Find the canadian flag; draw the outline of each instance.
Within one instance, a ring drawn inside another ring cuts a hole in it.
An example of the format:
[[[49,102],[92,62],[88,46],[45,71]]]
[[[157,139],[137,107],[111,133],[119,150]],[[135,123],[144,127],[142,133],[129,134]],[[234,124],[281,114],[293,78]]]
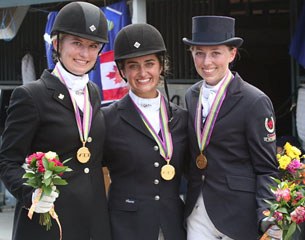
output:
[[[103,100],[103,104],[119,100],[127,94],[129,89],[128,85],[120,75],[114,60],[114,53],[112,49],[111,51],[105,52],[101,54],[100,59],[100,71],[101,75]]]

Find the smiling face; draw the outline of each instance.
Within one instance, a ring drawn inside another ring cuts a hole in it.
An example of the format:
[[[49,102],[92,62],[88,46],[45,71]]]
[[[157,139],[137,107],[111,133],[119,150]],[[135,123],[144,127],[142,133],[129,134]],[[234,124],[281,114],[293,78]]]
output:
[[[59,48],[59,56],[61,62],[67,70],[76,75],[82,75],[86,73],[93,68],[102,45],[100,43],[96,42],[86,39],[71,35],[66,34],[62,34],[60,39]],[[53,45],[54,49],[58,48],[57,47],[57,38],[54,38]]]
[[[162,71],[162,68],[159,60],[156,54],[151,54],[143,56],[127,59],[123,61],[122,68],[122,74],[127,80],[130,86],[131,91],[138,96],[142,98],[154,98],[158,95],[157,91],[157,87],[159,83],[160,79],[160,75]]]
[[[229,67],[229,63],[233,61],[236,55],[237,49],[224,45],[219,45],[215,46],[192,46],[191,50],[196,70],[199,75],[210,85],[216,85],[225,75]]]

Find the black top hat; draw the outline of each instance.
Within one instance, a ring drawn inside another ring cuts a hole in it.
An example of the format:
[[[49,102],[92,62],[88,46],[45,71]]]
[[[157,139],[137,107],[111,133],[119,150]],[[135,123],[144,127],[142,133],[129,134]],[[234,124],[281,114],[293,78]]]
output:
[[[234,18],[222,16],[196,16],[192,18],[192,39],[182,38],[183,42],[188,45],[199,45],[203,46],[205,45],[209,46],[214,45],[223,45],[221,44],[229,45],[237,47],[241,46],[243,42],[243,38],[235,37],[235,29],[234,31],[235,20]]]

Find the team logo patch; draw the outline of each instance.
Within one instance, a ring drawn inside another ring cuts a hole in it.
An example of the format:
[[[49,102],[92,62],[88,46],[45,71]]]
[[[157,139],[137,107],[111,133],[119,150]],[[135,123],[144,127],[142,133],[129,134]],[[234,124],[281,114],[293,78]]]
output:
[[[134,45],[135,48],[139,48],[141,44],[139,42],[135,42]]]
[[[65,96],[61,93],[58,95],[58,98],[61,100],[63,100]]]
[[[88,28],[92,31],[90,32],[94,32],[96,29],[97,28],[93,25],[92,25]]]
[[[266,130],[270,133],[273,133],[275,129],[275,125],[273,117],[271,116],[270,118],[266,118],[265,121],[265,126]]]
[[[266,135],[268,136],[264,137],[264,141],[267,142],[274,142],[276,139],[276,134],[274,133],[270,133],[272,134],[268,134]]]

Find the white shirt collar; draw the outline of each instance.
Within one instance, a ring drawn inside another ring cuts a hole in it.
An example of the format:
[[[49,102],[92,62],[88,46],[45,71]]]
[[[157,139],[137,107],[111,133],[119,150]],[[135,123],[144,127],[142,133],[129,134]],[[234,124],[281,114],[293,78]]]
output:
[[[159,91],[158,92],[158,96],[155,98],[143,98],[139,97],[136,95],[130,90],[129,91],[129,95],[136,105],[142,110],[154,111],[158,111],[160,108],[160,101],[161,95]]]
[[[208,89],[208,90],[213,92],[216,93],[217,93],[217,92],[221,85],[224,80],[225,77],[223,77],[217,84],[213,86],[208,84],[207,84],[205,80],[203,81],[202,88]]]
[[[78,91],[82,91],[89,81],[89,78],[88,74],[85,74],[81,76],[76,76],[66,71],[63,67],[60,62],[57,62],[56,65],[65,81],[67,88],[77,93]]]

